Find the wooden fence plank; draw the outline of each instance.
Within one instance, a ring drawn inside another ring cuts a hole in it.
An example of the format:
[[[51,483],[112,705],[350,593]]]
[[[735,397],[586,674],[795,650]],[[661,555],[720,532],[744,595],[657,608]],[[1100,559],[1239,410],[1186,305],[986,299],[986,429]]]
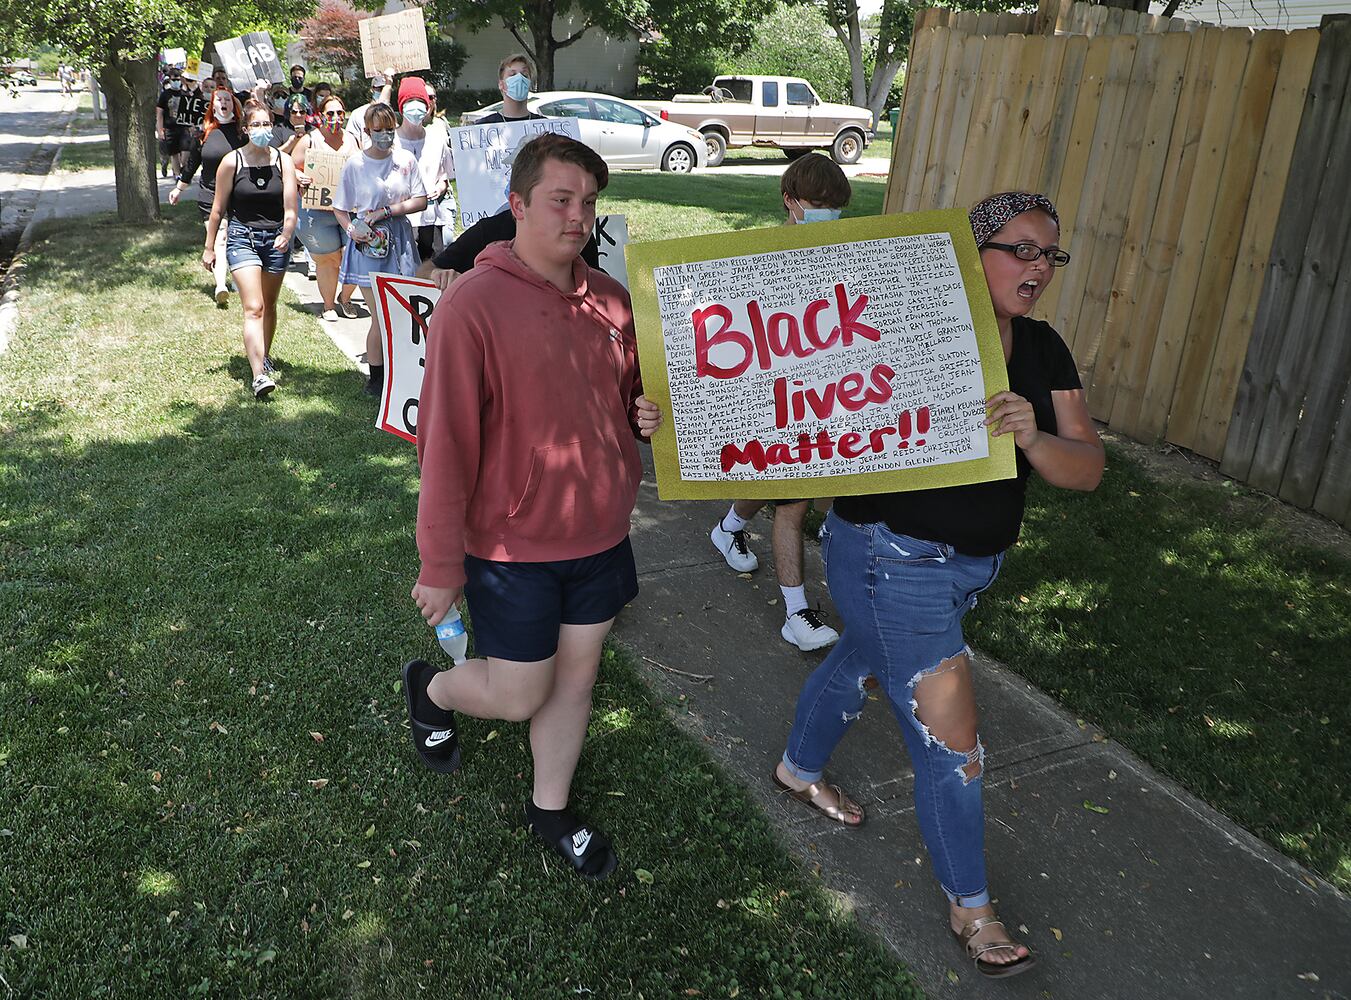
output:
[[[1079,81],[1072,91],[1075,103],[1072,122],[1064,146],[1064,151],[1055,185],[1044,185],[1042,190],[1057,206],[1061,224],[1061,244],[1072,248],[1079,212],[1079,204],[1098,118],[1098,114],[1112,49],[1111,38],[1093,38],[1088,40]],[[1054,281],[1041,297],[1036,311],[1042,317],[1054,316],[1062,284]],[[1072,86],[1072,81],[1066,79],[1067,86]]]
[[[1100,351],[1086,395],[1093,415],[1105,421],[1111,414],[1122,363],[1141,343],[1140,332],[1133,320],[1137,287],[1158,205],[1161,186],[1185,75],[1192,35],[1157,35],[1161,49],[1154,90],[1142,134],[1142,142],[1133,183],[1122,250],[1112,284]]]
[[[1055,82],[1053,104],[1045,151],[1038,173],[1033,175],[1035,189],[1050,196],[1058,191],[1065,155],[1070,143],[1070,133],[1073,125],[1078,93],[1083,75],[1089,40],[1082,34],[1061,37],[1065,50]]]
[[[1097,5],[1091,5],[1089,13],[1089,31],[1091,35],[1099,35],[1106,34],[1106,23],[1110,12],[1108,7]]]
[[[1109,8],[1102,28],[1102,33],[1113,35],[1121,34],[1123,21],[1125,12],[1123,8]]]
[[[1284,475],[1291,442],[1301,417],[1307,387],[1328,350],[1329,337],[1347,337],[1347,329],[1329,330],[1325,325],[1333,289],[1342,262],[1343,236],[1351,226],[1351,201],[1346,188],[1351,176],[1351,93],[1344,95],[1317,198],[1318,206],[1311,226],[1303,262],[1287,322],[1287,334],[1280,351],[1263,420],[1247,482],[1260,489],[1278,493]]]
[[[1290,33],[1286,40],[1279,73],[1264,132],[1262,146],[1232,284],[1221,325],[1222,339],[1217,345],[1193,449],[1209,458],[1222,455],[1238,389],[1238,383],[1251,338],[1290,168],[1302,111],[1319,42],[1318,29],[1306,29]]]
[[[1225,304],[1234,280],[1236,263],[1261,150],[1262,139],[1287,34],[1277,31],[1258,32],[1253,39],[1241,84],[1234,94],[1234,118],[1226,143],[1226,153],[1206,243],[1207,247],[1189,320],[1187,339],[1179,367],[1167,429],[1167,441],[1196,451],[1197,431],[1219,341],[1236,333],[1221,328]]]
[[[955,100],[951,113],[951,121],[946,147],[942,152],[942,163],[937,185],[931,204],[939,208],[954,207],[972,114],[980,77],[985,40],[979,36],[965,36]]]
[[[1131,303],[1136,346],[1119,368],[1110,424],[1127,435],[1135,435],[1154,348],[1160,332],[1160,319],[1171,280],[1178,237],[1195,168],[1197,150],[1206,118],[1214,66],[1222,33],[1217,28],[1193,37],[1178,106],[1176,123],[1171,134],[1155,217],[1151,226],[1138,286]]]
[[[917,194],[914,211],[940,207],[935,199],[946,164],[945,160],[954,124],[954,112],[962,82],[964,50],[968,44],[975,44],[975,37],[949,31],[943,63],[943,72],[935,109],[932,137],[929,144],[929,154],[924,167],[922,183],[907,191],[907,205],[911,194]],[[962,124],[963,138],[967,126]]]
[[[1238,90],[1251,45],[1252,33],[1244,28],[1224,30],[1214,68],[1208,114],[1201,133],[1197,160],[1178,237],[1171,278],[1160,323],[1160,335],[1155,344],[1135,433],[1139,440],[1152,441],[1162,437],[1167,427],[1180,365],[1188,334],[1188,321],[1191,314],[1207,250],[1206,242],[1216,205],[1216,199],[1234,116],[1233,96]]]
[[[1026,36],[1011,35],[986,40],[987,68],[992,54],[998,54],[998,62],[992,74],[988,69],[981,75],[990,82],[978,96],[969,131],[962,172],[957,191],[957,204],[963,206],[972,204],[990,194],[1000,154],[1002,137],[1009,110],[1011,82],[1016,73]]]
[[[1109,47],[1109,61],[1097,113],[1073,228],[1068,242],[1064,241],[1064,224],[1062,218],[1062,242],[1091,259],[1099,243],[1102,208],[1108,189],[1113,161],[1121,135],[1121,122],[1139,40],[1133,36],[1103,36],[1103,40]],[[1076,348],[1079,335],[1077,324],[1088,276],[1088,268],[1072,269],[1060,282],[1060,294],[1052,323],[1073,352]]]
[[[1030,118],[1032,95],[1040,73],[1047,40],[1043,35],[1028,35],[1022,40],[1021,55],[1008,91],[1010,98],[991,187],[994,192],[1019,188],[1026,184],[1026,179],[1020,172],[1022,157],[1030,142],[1024,131]]]
[[[902,212],[905,199],[905,186],[910,174],[910,165],[915,155],[915,138],[921,116],[920,105],[927,75],[936,29],[926,29],[914,35],[911,46],[911,55],[902,101],[902,110],[893,144],[892,159],[883,208],[884,213]]]
[[[949,28],[932,28],[932,37],[927,41],[928,55],[922,78],[917,81],[917,100],[914,108],[916,119],[909,140],[913,145],[908,172],[903,182],[905,194],[901,210],[909,212],[919,209],[925,174],[928,167],[936,114],[944,78],[944,65],[951,33]]]
[[[1150,106],[1150,97],[1156,86],[1162,43],[1160,35],[1128,36],[1137,46],[1125,91],[1123,110],[1113,133],[1110,157],[1102,167],[1106,182],[1100,209],[1094,213],[1090,225],[1094,232],[1089,253],[1079,264],[1087,275],[1076,315],[1073,305],[1066,315],[1070,318],[1067,326],[1077,330],[1073,351],[1085,385],[1090,385],[1097,360],[1115,273],[1121,253],[1131,195]]]
[[[1130,34],[1142,34],[1146,33],[1141,23],[1142,18],[1140,13],[1132,10],[1124,11],[1122,21],[1119,29],[1121,33]]]
[[[1325,471],[1325,460],[1333,444],[1335,427],[1351,377],[1351,225],[1344,232],[1339,273],[1322,327],[1322,337],[1310,364],[1298,427],[1291,443],[1279,492],[1281,499],[1299,506],[1308,507],[1313,503]],[[1351,182],[1351,172],[1341,177],[1342,190]]]
[[[1344,526],[1351,527],[1351,387],[1348,387],[1331,445],[1323,464],[1323,472],[1313,506],[1315,510]]]
[[[1028,27],[1027,20],[1023,15],[1010,12],[1000,12],[996,18],[996,24],[994,33],[998,35],[1004,35],[1018,33],[1026,34]]]
[[[1334,130],[1351,70],[1351,18],[1334,21],[1321,31],[1319,49],[1306,95],[1291,166],[1243,372],[1240,379],[1221,464],[1222,473],[1242,481],[1248,480],[1270,393],[1272,380],[1286,334],[1289,314],[1302,265],[1307,239],[1318,205],[1315,195],[1321,183]]]
[[[978,34],[988,36],[999,34],[998,30],[998,22],[999,16],[997,12],[990,12],[982,11],[977,14],[975,32]]]
[[[956,29],[968,34],[976,34],[977,18],[977,12],[973,11],[963,11],[955,14],[950,18],[949,25]]]
[[[1032,190],[1040,178],[1043,163],[1048,151],[1048,142],[1053,120],[1060,77],[1069,39],[1065,37],[1045,36],[1041,49],[1041,61],[1036,69],[1026,114],[1023,119],[1017,139],[1019,150],[1016,180],[1011,186]]]

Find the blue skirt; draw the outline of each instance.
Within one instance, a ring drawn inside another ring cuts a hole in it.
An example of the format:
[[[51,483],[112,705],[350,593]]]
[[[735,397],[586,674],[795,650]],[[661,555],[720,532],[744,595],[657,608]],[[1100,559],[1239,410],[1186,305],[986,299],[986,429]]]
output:
[[[384,238],[364,244],[349,239],[344,249],[340,267],[340,283],[371,287],[371,273],[389,273],[413,277],[421,263],[411,225],[405,216],[397,216],[371,225]]]

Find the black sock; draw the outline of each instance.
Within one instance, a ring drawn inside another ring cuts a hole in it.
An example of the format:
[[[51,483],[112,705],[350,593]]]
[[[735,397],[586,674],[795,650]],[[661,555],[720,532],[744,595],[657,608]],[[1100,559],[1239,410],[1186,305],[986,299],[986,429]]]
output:
[[[384,365],[369,365],[370,380],[373,384],[382,385],[383,379]]]
[[[570,814],[566,808],[557,810],[548,810],[538,807],[531,798],[525,805],[525,814],[528,821],[540,837],[550,843],[556,843],[560,838],[569,833],[576,824],[576,818]]]

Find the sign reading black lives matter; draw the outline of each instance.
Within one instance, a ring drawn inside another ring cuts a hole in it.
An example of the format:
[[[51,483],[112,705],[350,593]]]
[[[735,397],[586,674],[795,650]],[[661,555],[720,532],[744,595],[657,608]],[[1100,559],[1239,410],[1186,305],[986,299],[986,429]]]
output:
[[[215,47],[219,66],[227,70],[232,87],[241,91],[251,91],[259,78],[274,83],[284,83],[286,78],[271,36],[266,32],[252,32],[242,36],[218,42]]]

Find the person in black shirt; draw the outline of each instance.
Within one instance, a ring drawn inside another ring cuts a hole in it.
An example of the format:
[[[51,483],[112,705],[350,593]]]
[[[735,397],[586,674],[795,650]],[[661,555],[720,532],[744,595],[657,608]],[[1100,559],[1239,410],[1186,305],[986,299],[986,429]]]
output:
[[[161,161],[161,176],[167,178],[171,161],[175,173],[182,169],[184,157],[192,142],[191,131],[185,119],[190,118],[191,94],[183,89],[182,70],[175,67],[168,70],[163,88],[156,103],[156,131]]]
[[[315,96],[313,92],[304,85],[306,74],[305,68],[299,64],[291,65],[289,72],[290,80],[290,91],[287,98],[303,93],[307,103],[313,103]]]
[[[1027,948],[1014,942],[994,913],[985,873],[981,777],[984,764],[969,656],[961,630],[962,618],[999,573],[1005,550],[1018,540],[1027,479],[1033,470],[1054,486],[1089,491],[1099,485],[1105,454],[1089,414],[1073,358],[1054,328],[1028,317],[1055,272],[1070,259],[1059,247],[1058,217],[1049,199],[1021,191],[989,197],[970,211],[1007,364],[1010,389],[988,399],[985,422],[992,436],[1014,435],[1018,474],[1011,479],[945,488],[838,498],[821,534],[829,587],[844,625],[843,635],[800,692],[793,728],[772,780],[786,793],[834,821],[857,827],[864,811],[822,775],[833,750],[867,703],[866,679],[875,677],[901,727],[914,768],[916,816],[936,875],[949,900],[949,928],[983,975],[998,978],[1024,972],[1036,961]]]
[[[460,274],[471,270],[478,255],[491,243],[514,240],[516,233],[516,220],[508,208],[496,214],[481,219],[433,258],[423,263],[418,271],[418,276],[435,281],[444,291]],[[589,266],[599,268],[598,244],[593,233],[579,254]]]
[[[475,124],[488,124],[540,119],[546,116],[529,111],[526,105],[533,77],[533,68],[528,58],[524,54],[518,53],[507,57],[500,63],[498,88],[503,97],[502,109],[478,120]]]

